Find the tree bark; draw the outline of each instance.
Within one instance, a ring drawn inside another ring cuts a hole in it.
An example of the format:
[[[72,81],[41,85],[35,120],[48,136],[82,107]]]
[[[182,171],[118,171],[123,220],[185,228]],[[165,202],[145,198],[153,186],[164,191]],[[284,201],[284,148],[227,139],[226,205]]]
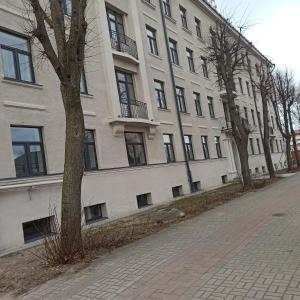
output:
[[[248,137],[246,140],[242,141],[239,143],[237,143],[237,147],[239,154],[241,166],[241,170],[243,183],[244,189],[251,189],[253,186],[250,171],[249,164],[248,145]]]
[[[61,211],[61,241],[63,251],[68,254],[67,260],[73,258],[74,254],[82,251],[81,220],[81,187],[84,168],[84,133],[85,133],[83,112],[80,99],[80,90],[75,88],[70,84],[66,85],[61,84],[61,91],[64,102],[65,109],[66,125],[65,154],[64,177],[63,179]]]
[[[292,117],[291,108],[289,108],[288,112],[289,118],[290,128],[292,139],[294,151],[294,153],[298,169],[300,166],[300,161],[297,147],[296,134],[294,129]]]

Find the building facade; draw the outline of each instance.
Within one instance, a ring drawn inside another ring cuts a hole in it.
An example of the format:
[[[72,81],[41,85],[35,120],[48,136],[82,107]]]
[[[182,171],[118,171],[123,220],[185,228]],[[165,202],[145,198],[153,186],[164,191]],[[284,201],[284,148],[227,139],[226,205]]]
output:
[[[229,123],[226,119],[226,102],[223,97],[224,93],[219,87],[212,67],[207,63],[206,48],[209,28],[220,15],[207,2],[200,0],[163,0],[160,5],[159,0],[91,0],[87,10],[90,29],[87,38],[88,48],[81,88],[86,131],[85,146],[85,172],[83,180],[82,203],[84,210],[83,224],[96,224],[128,215],[152,205],[164,203],[182,195],[219,186],[239,176],[240,169],[237,150],[231,135]],[[0,254],[30,245],[41,237],[38,228],[50,229],[54,209],[59,216],[64,155],[64,112],[57,78],[48,62],[40,59],[39,46],[31,43],[24,32],[28,21],[13,0],[2,0],[0,6],[0,46],[1,50],[0,67],[0,214]],[[262,174],[267,171],[259,129],[260,122],[257,118],[249,77],[246,71],[236,78],[237,92],[237,103],[243,116],[248,119],[253,129],[249,142],[250,166],[253,174]],[[285,160],[282,155],[282,138],[274,123],[274,117],[271,106],[270,125],[272,129],[272,156],[276,168],[283,168]],[[255,48],[251,48],[252,64],[265,59]],[[70,1],[66,0],[66,21],[70,12]],[[263,111],[258,100],[258,111]]]

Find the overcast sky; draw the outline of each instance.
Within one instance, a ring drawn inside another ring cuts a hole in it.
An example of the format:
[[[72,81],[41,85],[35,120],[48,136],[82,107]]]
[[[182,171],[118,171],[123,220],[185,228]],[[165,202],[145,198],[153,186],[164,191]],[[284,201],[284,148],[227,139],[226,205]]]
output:
[[[281,67],[287,67],[293,71],[297,82],[300,82],[300,0],[215,0],[219,11],[228,15],[234,13],[237,21],[242,20],[251,25],[245,36],[252,41],[257,46],[259,50],[269,58],[277,65]]]

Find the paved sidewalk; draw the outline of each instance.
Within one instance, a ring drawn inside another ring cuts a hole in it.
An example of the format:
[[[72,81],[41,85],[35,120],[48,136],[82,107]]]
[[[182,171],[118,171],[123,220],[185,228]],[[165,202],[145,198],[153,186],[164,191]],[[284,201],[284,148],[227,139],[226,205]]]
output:
[[[114,251],[113,253],[97,260],[88,268],[77,274],[60,277],[36,289],[21,299],[56,299],[69,300],[112,299],[116,300],[135,299],[185,300],[208,299],[274,299],[293,300],[300,299],[300,173],[258,192],[254,192],[216,208],[184,223],[172,226],[159,233]]]

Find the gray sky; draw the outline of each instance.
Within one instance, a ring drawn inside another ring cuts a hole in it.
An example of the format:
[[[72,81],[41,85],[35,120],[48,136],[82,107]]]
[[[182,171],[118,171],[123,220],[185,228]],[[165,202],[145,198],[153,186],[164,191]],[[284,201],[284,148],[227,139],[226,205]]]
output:
[[[284,68],[286,67],[293,70],[297,82],[300,82],[300,0],[215,0],[219,11],[228,15],[236,15],[236,21],[242,20],[251,25],[245,36],[252,41],[257,46],[259,50],[274,62],[278,66]]]

